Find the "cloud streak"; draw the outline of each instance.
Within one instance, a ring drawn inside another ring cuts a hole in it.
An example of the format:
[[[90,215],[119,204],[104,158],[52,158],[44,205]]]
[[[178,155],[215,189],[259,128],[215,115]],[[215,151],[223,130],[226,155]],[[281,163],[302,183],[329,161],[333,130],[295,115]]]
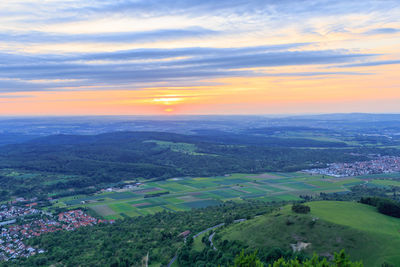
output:
[[[400,64],[400,60],[385,60],[381,61],[375,61],[358,63],[352,64],[348,64],[340,66],[341,67],[343,68],[362,67],[381,66],[384,65],[395,65]]]
[[[118,86],[139,83],[171,82],[189,80],[193,81],[226,77],[282,76],[287,74],[276,74],[265,72],[260,72],[259,68],[312,65],[325,65],[352,62],[372,57],[376,55],[329,50],[317,51],[289,51],[288,48],[302,47],[308,44],[285,44],[277,46],[245,47],[239,48],[202,48],[168,49],[143,49],[124,51],[119,51],[112,53],[99,53],[76,55],[62,57],[55,55],[33,57],[28,55],[26,59],[21,55],[0,54],[0,62],[15,62],[11,64],[0,64],[0,78],[21,80],[17,82],[9,81],[1,83],[0,88],[8,88],[6,92],[21,91],[25,86],[29,90],[45,90],[69,87],[80,89],[84,89],[94,85],[100,86],[113,85]],[[30,81],[39,79],[50,80],[46,83],[28,85]],[[60,83],[52,84],[51,80],[72,80]],[[311,72],[297,74],[300,76],[315,75]],[[329,75],[333,73],[325,73]]]
[[[366,35],[372,35],[389,34],[395,34],[400,32],[400,29],[394,28],[377,28],[369,30],[363,33]]]
[[[191,27],[193,28],[181,29],[166,29],[150,31],[134,32],[99,33],[97,34],[58,34],[41,32],[13,33],[0,33],[0,38],[3,42],[7,41],[13,43],[17,42],[26,44],[33,43],[108,43],[153,42],[158,41],[175,40],[179,39],[204,37],[221,34],[219,32],[198,27]]]

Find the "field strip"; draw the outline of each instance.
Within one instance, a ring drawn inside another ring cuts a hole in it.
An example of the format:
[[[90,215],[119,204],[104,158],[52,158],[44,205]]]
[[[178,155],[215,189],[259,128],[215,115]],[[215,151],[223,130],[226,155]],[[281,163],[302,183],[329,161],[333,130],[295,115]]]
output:
[[[264,184],[270,186],[270,187],[274,187],[280,189],[288,191],[295,191],[295,189],[279,184],[277,184],[265,182]]]

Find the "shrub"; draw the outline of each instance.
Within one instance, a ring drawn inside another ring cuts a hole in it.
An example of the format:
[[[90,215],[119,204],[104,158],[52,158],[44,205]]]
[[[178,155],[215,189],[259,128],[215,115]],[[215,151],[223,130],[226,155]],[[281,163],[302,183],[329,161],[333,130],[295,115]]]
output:
[[[297,213],[301,213],[305,214],[310,212],[310,207],[306,205],[302,204],[293,204],[292,209],[292,211]]]

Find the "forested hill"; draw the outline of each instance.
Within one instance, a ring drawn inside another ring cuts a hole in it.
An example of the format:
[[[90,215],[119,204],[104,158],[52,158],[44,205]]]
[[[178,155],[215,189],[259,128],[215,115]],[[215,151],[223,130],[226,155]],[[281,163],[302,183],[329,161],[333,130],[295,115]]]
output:
[[[319,146],[327,147],[327,143],[332,143],[335,148],[337,143],[308,140],[303,145],[303,139],[294,139],[274,138],[245,135],[230,135],[226,133],[203,135],[183,135],[170,133],[148,132],[117,132],[91,136],[59,135],[44,137],[21,144],[3,146],[0,152],[1,167],[15,167],[35,170],[81,174],[118,180],[120,176],[127,176],[148,178],[157,177],[168,177],[180,175],[209,175],[222,174],[230,172],[252,172],[274,170],[300,169],[312,163],[319,162],[330,162],[336,160],[351,160],[355,157],[338,149],[321,151],[316,150],[298,149],[294,147]]]
[[[92,186],[100,187],[108,184],[140,178],[145,179],[164,179],[172,177],[221,175],[238,172],[247,173],[258,173],[268,171],[295,171],[331,162],[355,161],[365,159],[361,154],[370,153],[370,149],[363,152],[361,148],[341,147],[341,142],[328,142],[309,139],[272,137],[246,134],[236,134],[214,131],[188,135],[154,132],[118,132],[95,135],[57,135],[39,138],[24,143],[4,146],[0,148],[0,170],[15,170],[27,173],[23,180],[15,177],[11,174],[4,176],[0,173],[0,185],[3,190],[9,190],[10,194],[21,195],[39,191],[43,193],[61,190],[86,188]],[[40,183],[31,173],[43,174]]]
[[[213,130],[195,130],[197,134],[189,135],[179,134],[167,132],[146,132],[142,131],[136,132],[127,132],[129,131],[107,133],[96,135],[53,135],[32,140],[25,144],[52,144],[56,145],[65,144],[75,145],[78,144],[97,143],[119,144],[122,142],[137,142],[149,140],[155,140],[175,142],[202,143],[215,143],[226,144],[249,145],[257,145],[275,147],[347,147],[346,143],[338,141],[323,141],[304,138],[285,138],[269,136],[256,135],[249,131],[249,133],[236,133]],[[271,128],[279,131],[282,128]],[[257,133],[262,133],[261,131],[257,132],[253,130]],[[306,128],[314,130],[314,128]]]

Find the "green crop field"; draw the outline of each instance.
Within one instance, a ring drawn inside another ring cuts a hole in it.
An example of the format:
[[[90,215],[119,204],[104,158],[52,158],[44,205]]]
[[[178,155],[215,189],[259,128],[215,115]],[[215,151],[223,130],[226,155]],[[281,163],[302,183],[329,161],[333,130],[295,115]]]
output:
[[[114,203],[116,204],[111,204],[109,205],[111,209],[115,211],[117,213],[125,213],[131,211],[132,211],[131,205],[130,205],[126,203]]]
[[[230,189],[226,189],[222,190],[218,190],[212,191],[209,192],[216,196],[216,198],[227,198],[225,199],[234,198],[240,196],[240,192]]]
[[[97,213],[104,217],[107,216],[111,215],[115,215],[116,213],[113,209],[109,208],[111,207],[107,205],[96,205],[98,206],[93,206],[92,209]]]
[[[160,181],[145,182],[137,188],[100,193],[88,196],[83,195],[61,198],[54,201],[54,206],[71,208],[82,207],[90,208],[100,215],[106,218],[120,216],[137,216],[151,214],[164,209],[168,211],[178,211],[204,207],[208,205],[213,205],[228,200],[255,199],[265,201],[283,201],[299,200],[299,195],[309,194],[318,194],[322,192],[335,192],[348,191],[352,185],[366,182],[366,180],[358,178],[337,178],[326,176],[313,176],[299,172],[297,173],[276,173],[254,174],[243,174],[237,173],[229,175],[212,177],[177,178]],[[381,184],[396,184],[396,181],[386,180],[373,180]],[[166,194],[158,196],[158,192]]]
[[[370,183],[378,185],[389,186],[400,186],[400,181],[394,180],[374,180],[370,181]]]
[[[220,202],[215,200],[200,200],[202,201],[198,201],[188,202],[181,205],[184,205],[190,208],[203,208],[208,206],[212,206],[220,204]]]
[[[297,190],[301,190],[314,189],[315,187],[316,186],[309,185],[305,183],[297,182],[290,182],[292,183],[287,183],[286,186],[290,187]]]
[[[393,178],[400,179],[400,173],[396,172],[398,173],[393,173],[379,174],[375,174],[359,176],[358,178],[366,179],[371,178]]]
[[[363,260],[364,266],[380,266],[384,261],[400,267],[400,255],[398,251],[400,244],[400,219],[380,214],[373,207],[353,202],[320,201],[307,203],[311,208],[311,214],[297,214],[292,212],[289,205],[282,210],[272,214],[261,216],[239,224],[235,224],[217,232],[221,240],[240,240],[256,250],[266,246],[291,249],[290,244],[295,244],[300,240],[311,245],[304,251],[310,255],[314,252],[325,254],[330,254],[343,248],[349,253],[354,260]]]

